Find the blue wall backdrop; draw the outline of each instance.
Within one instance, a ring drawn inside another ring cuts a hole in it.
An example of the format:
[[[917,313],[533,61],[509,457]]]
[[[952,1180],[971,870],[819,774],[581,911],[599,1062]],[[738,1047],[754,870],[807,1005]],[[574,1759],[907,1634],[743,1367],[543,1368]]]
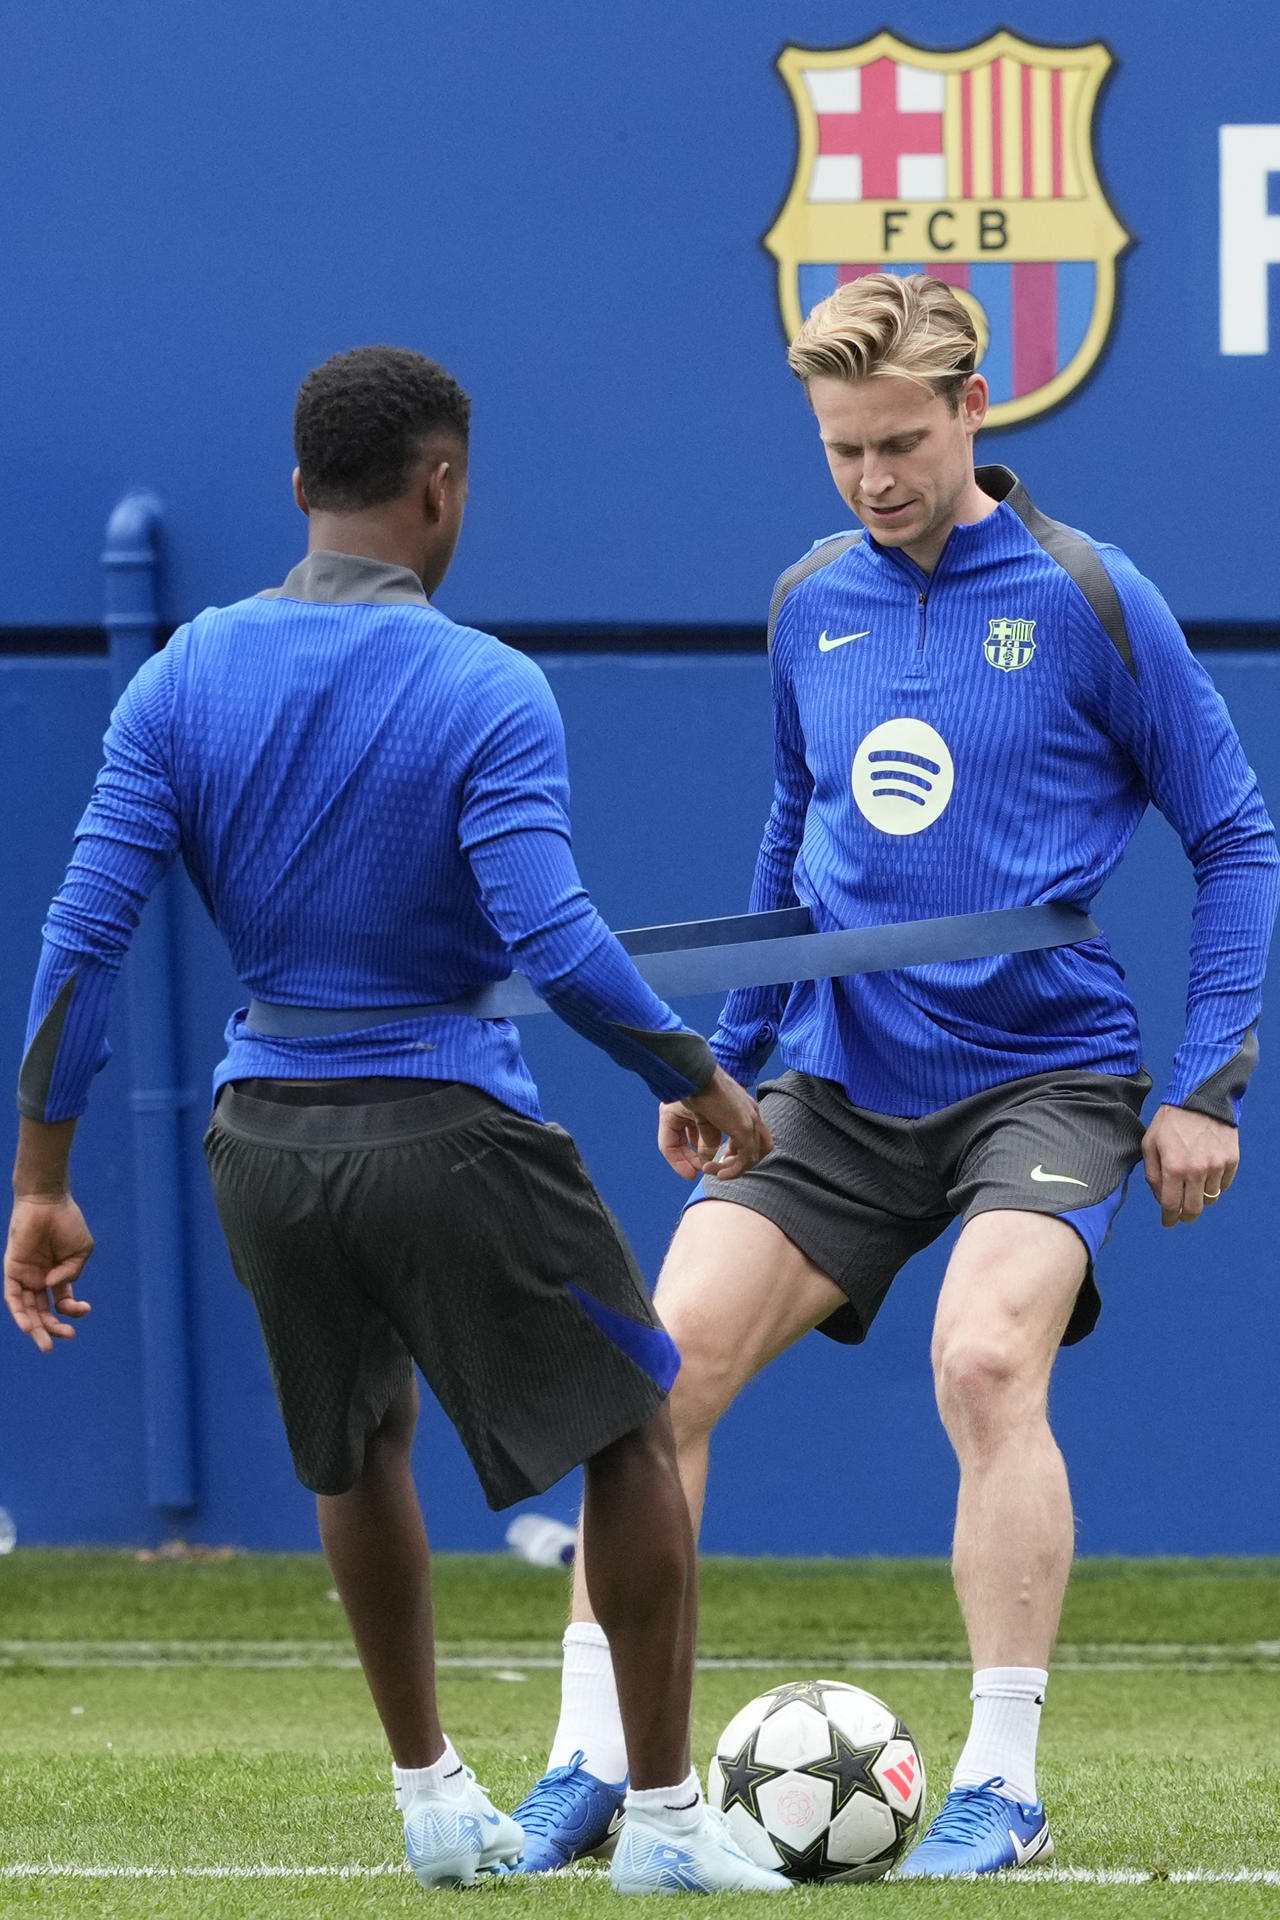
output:
[[[785,368],[774,264],[759,245],[791,186],[797,121],[774,62],[784,44],[840,48],[888,26],[922,47],[963,48],[1005,23],[1034,43],[1107,42],[1117,61],[1099,104],[1095,142],[1103,183],[1135,243],[1120,261],[1118,323],[1093,378],[1062,407],[989,441],[1055,515],[1114,537],[1158,580],[1186,620],[1264,620],[1280,616],[1274,447],[1280,440],[1280,303],[1267,355],[1219,352],[1218,127],[1280,121],[1280,9],[1251,0],[1020,1],[1013,13],[969,0],[914,0],[892,12],[843,0],[655,0],[643,3],[387,0],[357,13],[337,0],[221,0],[216,7],[6,3],[0,77],[0,365],[4,370],[0,624],[94,621],[102,518],[127,484],[155,487],[169,509],[172,619],[282,578],[298,538],[287,491],[291,397],[304,370],[333,351],[376,338],[421,347],[449,363],[476,398],[472,523],[445,605],[476,621],[755,621],[780,567],[845,517],[830,495],[800,391]]]
[[[1280,1545],[1274,1357],[1280,1337],[1273,1227],[1274,1168],[1280,1156],[1280,1078],[1263,1024],[1263,1064],[1247,1103],[1243,1170],[1228,1202],[1194,1228],[1164,1232],[1142,1181],[1136,1181],[1100,1271],[1106,1306],[1097,1334],[1061,1359],[1055,1394],[1057,1423],[1072,1463],[1083,1549],[1098,1552],[1276,1552]],[[604,911],[619,926],[739,909],[768,800],[768,683],[762,658],[550,658],[546,663],[569,730],[580,865]],[[932,1408],[927,1362],[930,1309],[946,1253],[940,1246],[907,1268],[866,1347],[849,1351],[812,1335],[745,1394],[718,1434],[705,1539],[711,1549],[780,1552],[942,1552],[948,1541],[955,1475]],[[146,1505],[124,996],[114,1034],[120,1055],[100,1078],[75,1151],[76,1184],[100,1243],[86,1290],[96,1311],[72,1346],[44,1359],[10,1332],[0,1339],[0,1496],[27,1539],[148,1539],[164,1524]],[[264,1546],[315,1544],[310,1500],[294,1485],[250,1309],[228,1271],[198,1150],[210,1071],[237,985],[186,882],[178,884],[183,1084],[191,1086],[187,1194],[200,1508],[183,1526],[194,1538]],[[105,663],[0,661],[0,768],[6,817],[25,829],[5,842],[0,887],[14,933],[0,960],[0,1076],[12,1084],[40,919],[93,771],[108,704]],[[547,1112],[571,1128],[653,1278],[684,1191],[651,1147],[654,1107],[644,1088],[551,1019],[529,1022],[525,1038]],[[1191,884],[1179,844],[1161,820],[1147,820],[1097,909],[1130,973],[1158,1083],[1180,1034]],[[418,1462],[438,1545],[498,1546],[504,1522],[487,1512],[443,1416],[427,1411]],[[1210,662],[1265,785],[1280,794],[1280,664],[1270,655],[1221,655]],[[569,1485],[538,1505],[571,1514]],[[706,1027],[716,1008],[692,1001],[681,1010]]]
[[[1280,130],[1280,10],[1253,0],[1020,0],[1012,15],[969,0],[916,0],[885,16],[848,0],[664,0],[610,7],[593,0],[385,0],[359,11],[336,0],[223,0],[214,8],[0,2],[0,514],[7,538],[0,576],[0,906],[0,1084],[13,1084],[41,919],[91,779],[110,700],[105,658],[29,658],[15,630],[97,624],[103,521],[128,486],[153,487],[165,504],[164,614],[170,623],[283,578],[302,542],[288,487],[292,393],[309,365],[357,342],[388,339],[436,354],[474,393],[473,504],[442,607],[477,624],[761,624],[772,579],[816,537],[845,523],[784,355],[775,265],[762,248],[797,166],[797,117],[775,63],[783,47],[844,48],[886,26],[921,48],[962,49],[1003,25],[1047,48],[1105,40],[1116,61],[1099,101],[1093,145],[1107,197],[1128,233],[1113,331],[1090,377],[1054,410],[987,437],[983,452],[1018,469],[1045,510],[1123,544],[1187,621],[1280,628],[1280,268],[1272,268],[1270,350],[1221,351],[1219,129]],[[1247,1105],[1244,1169],[1230,1200],[1195,1229],[1165,1234],[1139,1183],[1106,1254],[1100,1333],[1062,1360],[1054,1396],[1089,1551],[1280,1552],[1273,1355],[1280,1327],[1270,1195],[1280,1148],[1280,1084],[1263,1024],[1263,1067]],[[620,926],[741,909],[769,793],[768,686],[761,657],[563,654],[546,661],[569,726],[580,862],[603,910]],[[954,1473],[933,1412],[927,1370],[929,1308],[946,1254],[938,1247],[912,1265],[863,1350],[811,1338],[744,1396],[719,1435],[705,1537],[710,1548],[778,1552],[942,1552],[949,1536]],[[174,1524],[147,1507],[131,1108],[121,1059],[101,1078],[76,1151],[77,1184],[100,1242],[88,1289],[96,1313],[72,1348],[45,1360],[0,1331],[0,1495],[27,1540],[144,1540]],[[175,880],[190,1288],[199,1508],[181,1524],[193,1538],[253,1545],[314,1545],[310,1502],[293,1483],[251,1315],[226,1266],[199,1157],[202,1105],[236,986],[189,890]],[[548,1112],[570,1125],[653,1276],[682,1194],[653,1151],[647,1094],[550,1020],[526,1035]],[[1176,841],[1149,821],[1099,910],[1133,979],[1158,1080],[1180,1030],[1191,885]],[[501,1538],[440,1415],[427,1410],[419,1458],[438,1544],[482,1548]],[[1274,804],[1280,799],[1280,657],[1219,651],[1209,659]],[[1280,172],[1257,180],[1256,247],[1280,251]],[[571,1512],[571,1485],[545,1504]]]

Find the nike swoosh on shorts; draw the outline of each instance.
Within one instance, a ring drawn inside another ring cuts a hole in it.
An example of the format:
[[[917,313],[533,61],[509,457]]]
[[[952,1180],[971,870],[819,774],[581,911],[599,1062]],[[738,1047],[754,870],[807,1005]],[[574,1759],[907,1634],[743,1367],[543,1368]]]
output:
[[[1046,1172],[1040,1164],[1031,1170],[1030,1178],[1034,1181],[1041,1183],[1058,1183],[1071,1184],[1087,1189],[1089,1184],[1072,1176],[1058,1175]]]

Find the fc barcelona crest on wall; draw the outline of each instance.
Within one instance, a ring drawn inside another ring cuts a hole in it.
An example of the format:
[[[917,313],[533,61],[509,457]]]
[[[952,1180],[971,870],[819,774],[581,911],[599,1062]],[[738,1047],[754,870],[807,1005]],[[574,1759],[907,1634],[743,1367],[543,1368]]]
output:
[[[788,46],[777,63],[797,109],[799,140],[797,169],[785,205],[763,243],[777,260],[782,318],[790,338],[819,299],[868,271],[928,272],[954,286],[974,319],[992,402],[988,423],[996,427],[1027,419],[1063,400],[1093,368],[1108,337],[1115,304],[1116,259],[1130,240],[1104,193],[1093,159],[1093,126],[1098,93],[1113,60],[1105,45],[1047,48],[1003,30],[977,45],[954,52],[925,51],[886,31],[849,48],[820,51]]]

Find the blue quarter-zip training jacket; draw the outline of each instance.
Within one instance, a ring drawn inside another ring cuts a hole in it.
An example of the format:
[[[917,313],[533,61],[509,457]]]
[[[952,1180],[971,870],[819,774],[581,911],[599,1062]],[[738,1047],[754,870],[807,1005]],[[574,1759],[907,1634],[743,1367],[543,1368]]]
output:
[[[819,931],[1061,901],[1087,908],[1117,864],[1149,801],[1174,825],[1197,880],[1186,1028],[1163,1099],[1232,1121],[1257,1054],[1254,1032],[1280,874],[1274,830],[1224,704],[1160,595],[1122,553],[1043,516],[1008,469],[979,468],[979,485],[1000,503],[986,519],[955,527],[931,576],[904,554],[856,531],[820,543],[777,583],[771,621],[776,787],[750,897],[753,911],[805,903]],[[917,1118],[1001,1082],[1064,1067],[1130,1074],[1142,1065],[1137,1016],[1105,938],[1075,946],[732,994],[712,1043],[721,1064],[747,1084],[778,1041],[787,1066],[840,1083],[857,1106]]]

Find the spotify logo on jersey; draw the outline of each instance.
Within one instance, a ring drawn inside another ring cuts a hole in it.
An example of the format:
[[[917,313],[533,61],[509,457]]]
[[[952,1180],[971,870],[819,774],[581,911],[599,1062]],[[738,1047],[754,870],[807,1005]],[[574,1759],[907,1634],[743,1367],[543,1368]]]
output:
[[[937,731],[919,719],[904,718],[886,722],[869,732],[857,749],[852,768],[852,791],[861,813],[877,828],[892,835],[914,834],[936,822],[950,801],[954,779],[954,763],[945,742]]]

